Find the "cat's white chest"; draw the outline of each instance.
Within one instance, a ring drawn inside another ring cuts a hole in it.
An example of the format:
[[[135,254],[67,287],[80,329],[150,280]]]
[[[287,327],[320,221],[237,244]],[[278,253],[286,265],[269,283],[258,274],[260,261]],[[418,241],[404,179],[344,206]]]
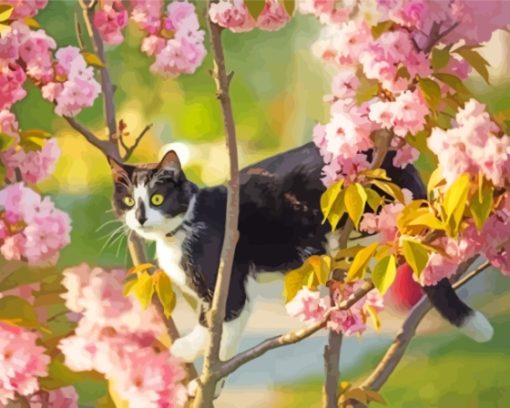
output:
[[[196,298],[197,296],[195,292],[187,285],[188,281],[188,278],[180,263],[182,256],[182,242],[185,237],[185,232],[178,232],[174,237],[161,239],[156,241],[156,256],[158,260],[159,266],[170,278],[174,284],[178,286],[180,290],[189,294]]]

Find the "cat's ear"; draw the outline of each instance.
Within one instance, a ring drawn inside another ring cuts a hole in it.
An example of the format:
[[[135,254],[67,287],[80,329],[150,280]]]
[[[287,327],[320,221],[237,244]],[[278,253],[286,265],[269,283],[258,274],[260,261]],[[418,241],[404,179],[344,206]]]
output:
[[[112,175],[114,182],[119,183],[129,183],[129,175],[126,166],[125,166],[116,160],[112,158],[109,156],[107,156],[107,159],[112,171]]]
[[[177,180],[181,174],[182,170],[180,161],[175,151],[171,150],[166,153],[158,164],[159,174],[172,177],[172,179]]]

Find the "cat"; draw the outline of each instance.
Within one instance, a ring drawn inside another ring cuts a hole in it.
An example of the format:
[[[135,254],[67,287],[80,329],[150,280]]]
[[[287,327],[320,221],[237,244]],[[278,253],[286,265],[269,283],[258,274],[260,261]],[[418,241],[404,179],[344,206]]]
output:
[[[227,191],[225,186],[201,188],[188,180],[174,151],[168,151],[159,163],[132,165],[119,163],[109,158],[114,182],[113,205],[116,214],[131,230],[144,239],[156,242],[156,252],[159,265],[179,288],[199,302],[200,312],[197,324],[189,334],[175,341],[171,347],[171,353],[190,363],[204,352],[208,338],[205,315],[212,300],[224,234]],[[235,354],[250,311],[246,290],[247,276],[262,272],[285,272],[299,267],[307,257],[332,251],[336,242],[329,225],[322,223],[323,216],[320,209],[320,198],[325,189],[321,179],[324,162],[313,142],[267,159],[243,169],[240,173],[240,195],[239,236],[233,264],[219,357],[225,361]],[[479,342],[489,341],[493,333],[492,326],[481,313],[473,310],[459,299],[446,278],[434,285],[423,288],[433,305],[445,319]],[[426,198],[426,192],[416,169],[410,165],[403,169],[394,167],[392,163],[395,152],[390,152],[385,159],[382,167],[396,184],[411,191],[415,199]]]

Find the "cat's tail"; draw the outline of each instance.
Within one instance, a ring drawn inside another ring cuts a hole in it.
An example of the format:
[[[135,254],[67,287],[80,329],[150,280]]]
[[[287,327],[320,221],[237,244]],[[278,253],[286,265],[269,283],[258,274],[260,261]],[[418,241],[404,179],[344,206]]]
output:
[[[436,285],[423,287],[424,291],[432,304],[444,318],[457,327],[464,334],[478,342],[487,342],[492,338],[494,331],[493,327],[484,315],[478,311],[472,309],[468,306],[460,299],[451,285],[448,279],[442,279]]]

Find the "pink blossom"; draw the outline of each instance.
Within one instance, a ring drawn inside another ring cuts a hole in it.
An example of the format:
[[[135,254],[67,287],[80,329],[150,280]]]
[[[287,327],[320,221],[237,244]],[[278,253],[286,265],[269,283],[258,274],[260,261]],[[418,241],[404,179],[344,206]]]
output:
[[[286,309],[288,314],[301,320],[306,323],[319,321],[324,314],[329,303],[326,298],[320,298],[320,293],[317,291],[312,291],[305,287],[303,287],[291,301],[286,304]]]
[[[243,32],[252,30],[255,26],[255,22],[253,18],[250,14],[243,0],[221,0],[217,3],[210,4],[209,13],[209,18],[215,23],[234,32]]]
[[[0,322],[0,403],[5,404],[11,399],[15,398],[15,392],[26,397],[39,390],[38,377],[42,377],[47,375],[47,369],[50,359],[44,352],[44,348],[40,347],[36,343],[38,336],[34,333],[18,327],[8,325],[4,323]]]
[[[22,99],[26,96],[26,91],[22,88],[26,78],[25,72],[17,63],[6,63],[0,60],[0,109],[10,108],[14,103]]]
[[[151,71],[153,72],[170,76],[175,76],[181,73],[185,73],[189,74],[194,73],[196,69],[200,66],[206,54],[206,50],[203,43],[199,43],[183,38],[179,40],[176,39],[168,40],[166,45],[156,57],[155,63],[151,66]]]
[[[166,43],[165,39],[154,35],[149,36],[144,38],[142,42],[141,50],[148,55],[151,56],[157,55],[159,53],[165,48]]]
[[[108,44],[116,45],[121,43],[124,39],[122,31],[126,26],[128,22],[128,14],[121,1],[114,1],[103,2],[103,7],[94,13],[93,23],[98,30],[104,42]]]
[[[266,0],[264,7],[261,13],[257,19],[257,27],[265,31],[278,31],[283,27],[290,21],[290,17],[282,4],[277,0]]]
[[[18,123],[14,114],[7,110],[0,110],[0,132],[7,134],[12,137],[18,140]]]
[[[26,17],[32,17],[36,15],[40,9],[45,8],[49,0],[2,0],[2,4],[10,4],[15,8],[11,17],[14,19],[22,19]]]
[[[155,34],[160,28],[161,13],[163,5],[163,0],[153,0],[149,1],[145,0],[132,0],[131,3],[132,7],[131,16],[132,19],[139,24],[142,29],[146,31],[150,34]]]
[[[396,151],[395,157],[393,159],[393,165],[396,167],[404,168],[408,165],[413,163],[417,160],[420,155],[419,151],[406,143],[404,146],[399,147]]]
[[[456,123],[451,129],[445,130],[434,128],[427,142],[430,149],[437,155],[442,173],[449,185],[462,174],[468,172],[475,175],[480,172],[497,186],[502,186],[509,177],[507,171],[510,167],[510,140],[509,136],[497,137],[498,127],[490,119],[484,105],[471,98],[456,115]]]
[[[167,16],[164,21],[164,28],[169,31],[173,31],[181,33],[192,33],[199,30],[199,24],[194,5],[186,1],[182,2],[171,2],[167,7]]]
[[[26,240],[23,234],[19,233],[6,237],[3,242],[0,248],[0,252],[5,259],[9,261],[13,261],[14,260],[19,261],[23,259],[24,255]]]
[[[26,35],[26,37],[20,40],[19,49],[19,54],[25,63],[26,65],[26,73],[32,78],[38,81],[47,82],[51,80],[53,76],[53,70],[51,49],[52,50],[56,48],[56,44],[53,38],[47,35],[44,30],[31,31],[29,30]]]
[[[356,94],[357,89],[361,83],[353,71],[349,70],[345,70],[340,72],[335,75],[332,81],[331,90],[331,95],[326,97],[326,101],[330,101],[333,102],[337,99],[354,98]]]
[[[66,386],[68,387],[59,388],[50,392],[49,395],[49,406],[57,408],[78,408],[78,395],[74,387],[70,386]]]
[[[156,352],[154,346],[166,327],[153,307],[143,310],[137,300],[123,295],[123,283],[126,271],[119,269],[108,271],[83,265],[65,270],[63,284],[68,291],[62,296],[66,299],[66,306],[79,314],[78,325],[73,335],[61,340],[59,347],[65,357],[65,364],[75,371],[96,370],[113,382],[119,395],[137,406],[152,407],[182,407],[186,401],[186,388],[182,385],[185,375],[184,368],[178,360],[170,355],[167,350]]]

